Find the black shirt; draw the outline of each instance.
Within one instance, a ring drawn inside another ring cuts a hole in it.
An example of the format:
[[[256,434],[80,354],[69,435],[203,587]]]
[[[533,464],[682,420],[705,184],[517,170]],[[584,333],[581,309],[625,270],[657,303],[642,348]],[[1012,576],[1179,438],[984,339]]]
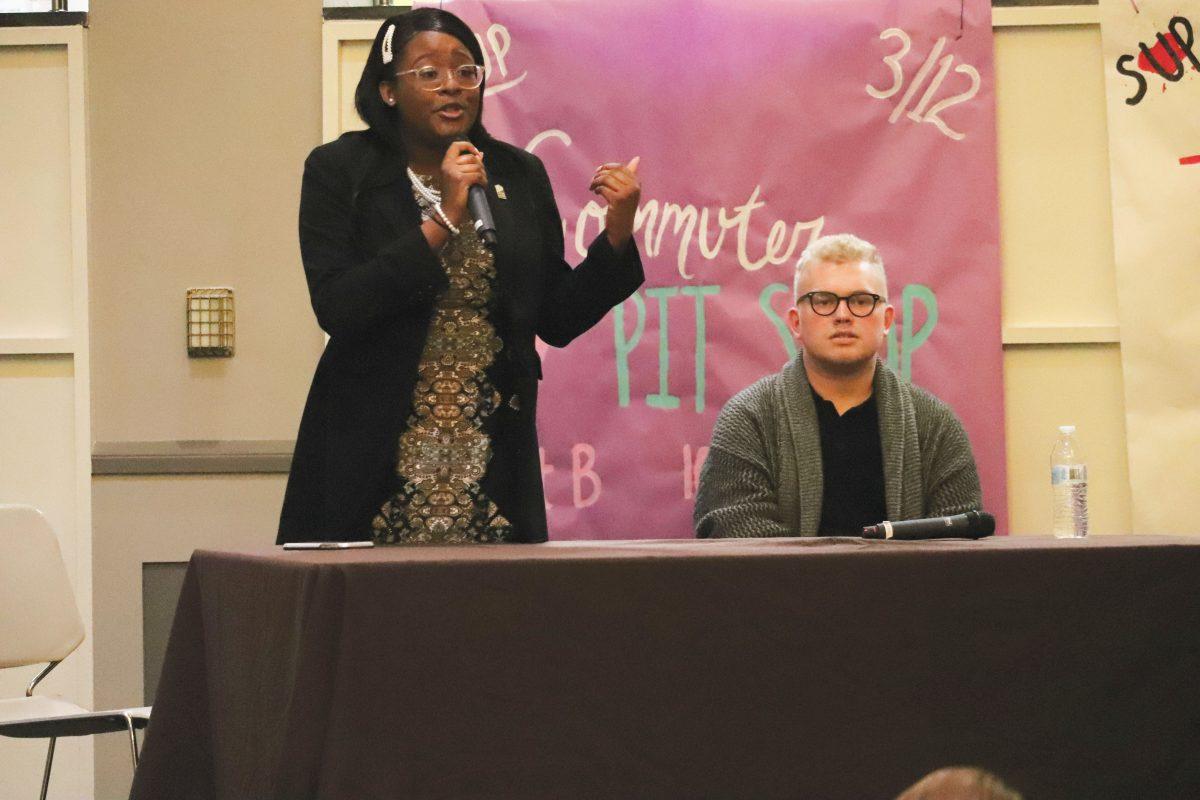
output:
[[[819,535],[861,535],[863,526],[874,525],[886,519],[886,508],[881,445],[877,408],[874,395],[839,416],[833,403],[824,399],[813,389],[813,397],[818,419],[823,471],[822,511],[819,529]]]

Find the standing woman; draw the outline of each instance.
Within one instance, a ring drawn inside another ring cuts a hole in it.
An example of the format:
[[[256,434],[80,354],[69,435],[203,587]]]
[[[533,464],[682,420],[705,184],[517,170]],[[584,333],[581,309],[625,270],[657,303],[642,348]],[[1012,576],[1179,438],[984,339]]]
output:
[[[605,231],[592,242],[586,259],[573,271],[565,261],[561,222],[545,168],[536,157],[490,136],[482,126],[483,56],[474,34],[456,15],[425,7],[387,19],[375,39],[355,94],[355,107],[369,128],[316,148],[306,160],[300,202],[300,247],[314,312],[330,338],[315,374],[300,428],[281,515],[278,541],[373,539],[377,542],[539,542],[548,538],[535,419],[540,366],[533,336],[560,347],[589,329],[642,283],[644,271],[631,233],[640,191],[636,160],[599,167],[589,187],[608,202]],[[485,186],[499,240],[491,250],[477,237],[467,205],[468,188]]]

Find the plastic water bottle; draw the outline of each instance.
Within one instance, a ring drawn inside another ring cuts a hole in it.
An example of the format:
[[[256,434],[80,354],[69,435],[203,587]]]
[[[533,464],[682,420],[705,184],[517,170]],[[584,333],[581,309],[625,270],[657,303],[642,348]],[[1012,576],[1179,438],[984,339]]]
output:
[[[1087,470],[1080,447],[1074,436],[1075,426],[1065,425],[1059,427],[1060,436],[1052,452],[1051,478],[1053,497],[1053,531],[1055,538],[1082,537],[1088,535]]]

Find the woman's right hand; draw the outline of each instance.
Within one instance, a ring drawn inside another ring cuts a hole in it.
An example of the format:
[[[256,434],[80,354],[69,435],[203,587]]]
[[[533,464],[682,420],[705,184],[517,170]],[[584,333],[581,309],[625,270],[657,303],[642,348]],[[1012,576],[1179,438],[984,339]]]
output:
[[[486,171],[483,166],[483,153],[468,141],[455,141],[447,150],[441,165],[442,198],[441,203],[444,212],[455,226],[460,226],[467,218],[467,201],[469,189],[472,185],[488,186]]]

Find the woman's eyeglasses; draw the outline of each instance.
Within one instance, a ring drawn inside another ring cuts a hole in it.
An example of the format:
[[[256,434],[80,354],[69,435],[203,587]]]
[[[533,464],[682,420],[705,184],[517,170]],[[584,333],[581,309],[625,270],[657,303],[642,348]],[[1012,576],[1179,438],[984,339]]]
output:
[[[442,69],[432,66],[425,66],[414,69],[396,72],[397,77],[405,75],[411,75],[418,88],[425,91],[433,92],[442,89],[452,78],[457,86],[462,89],[474,89],[480,86],[484,77],[484,67],[473,64],[466,64],[457,67]]]

